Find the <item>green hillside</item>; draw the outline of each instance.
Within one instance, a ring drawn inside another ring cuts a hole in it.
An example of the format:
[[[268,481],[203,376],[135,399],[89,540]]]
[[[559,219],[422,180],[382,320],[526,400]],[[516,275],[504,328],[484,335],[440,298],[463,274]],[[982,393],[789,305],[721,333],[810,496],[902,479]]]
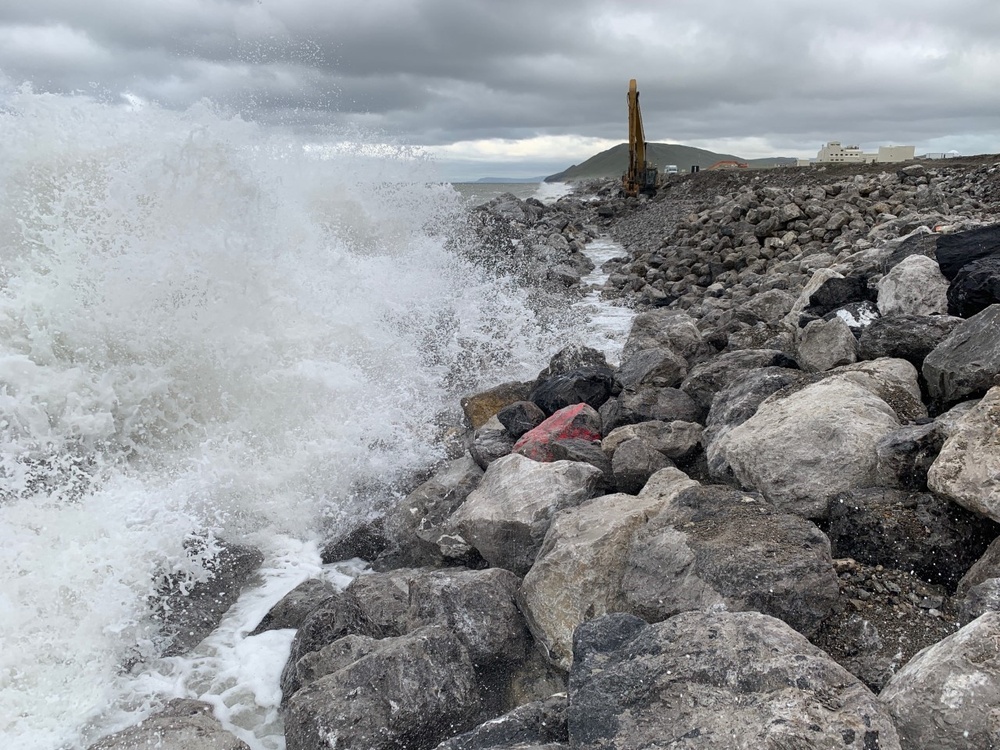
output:
[[[745,162],[752,168],[758,168],[794,164],[796,159],[783,157],[749,160],[730,154],[717,153],[697,148],[677,144],[647,143],[647,159],[657,165],[663,171],[667,165],[676,165],[680,173],[690,172],[691,167],[696,165],[704,169],[719,161],[730,160]],[[619,178],[626,170],[628,159],[628,145],[623,143],[597,154],[578,165],[574,165],[563,171],[545,178],[545,182],[570,182],[600,178]]]

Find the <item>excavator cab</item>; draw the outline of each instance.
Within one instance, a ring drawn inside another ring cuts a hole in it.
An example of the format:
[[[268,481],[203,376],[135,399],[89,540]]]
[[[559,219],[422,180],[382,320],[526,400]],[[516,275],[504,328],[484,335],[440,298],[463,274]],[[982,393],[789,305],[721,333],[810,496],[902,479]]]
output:
[[[627,170],[622,178],[622,189],[626,196],[636,197],[640,194],[654,195],[660,186],[660,177],[656,166],[645,159],[646,147],[639,103],[639,96],[636,80],[631,78],[627,97],[629,126],[629,158]]]

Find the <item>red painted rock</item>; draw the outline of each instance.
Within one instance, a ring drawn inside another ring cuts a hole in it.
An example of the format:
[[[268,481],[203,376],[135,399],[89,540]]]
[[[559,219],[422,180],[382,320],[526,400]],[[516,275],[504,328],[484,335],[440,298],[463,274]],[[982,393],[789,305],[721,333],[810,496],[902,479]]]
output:
[[[578,403],[558,410],[538,426],[523,435],[514,445],[514,452],[540,462],[550,462],[556,460],[551,450],[554,443],[567,440],[583,440],[601,442],[601,418],[596,410],[585,403]]]

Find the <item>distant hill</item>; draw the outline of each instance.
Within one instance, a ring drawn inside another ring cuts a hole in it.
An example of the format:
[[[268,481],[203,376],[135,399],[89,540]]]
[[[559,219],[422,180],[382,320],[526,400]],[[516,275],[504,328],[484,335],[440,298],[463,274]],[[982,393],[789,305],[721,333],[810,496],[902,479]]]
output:
[[[476,180],[476,183],[505,184],[536,183],[542,182],[546,179],[543,175],[536,177],[522,178],[500,177],[484,177]]]
[[[653,162],[663,171],[667,165],[676,165],[680,173],[689,172],[692,166],[696,165],[704,169],[719,161],[731,160],[747,163],[750,168],[760,168],[795,164],[795,158],[781,157],[749,160],[730,154],[717,153],[702,149],[677,144],[647,143],[647,160]],[[618,178],[625,172],[628,161],[628,145],[623,143],[597,154],[578,165],[574,165],[563,171],[545,178],[545,182],[570,182],[601,178]]]

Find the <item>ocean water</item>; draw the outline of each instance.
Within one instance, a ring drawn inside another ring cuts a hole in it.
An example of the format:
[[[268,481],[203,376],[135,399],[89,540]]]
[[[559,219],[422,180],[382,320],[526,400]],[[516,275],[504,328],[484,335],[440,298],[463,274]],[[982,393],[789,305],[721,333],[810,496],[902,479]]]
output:
[[[129,726],[176,696],[212,702],[217,717],[256,750],[282,749],[277,680],[293,634],[287,630],[246,637],[270,606],[301,581],[317,575],[344,584],[358,567],[320,565],[318,547],[325,532],[373,513],[411,473],[443,458],[438,425],[456,420],[459,395],[509,378],[532,378],[558,348],[573,341],[603,346],[613,355],[622,338],[572,316],[550,316],[531,306],[517,286],[485,276],[454,252],[467,199],[435,177],[432,166],[401,151],[344,148],[320,156],[294,137],[270,132],[202,105],[178,114],[153,107],[124,107],[21,90],[0,93],[0,745],[15,750],[75,750],[112,731]],[[186,657],[157,658],[159,633],[150,613],[163,575],[202,580],[216,539],[255,545],[266,554],[260,574],[214,634]],[[187,554],[186,540],[207,540],[202,557]]]

